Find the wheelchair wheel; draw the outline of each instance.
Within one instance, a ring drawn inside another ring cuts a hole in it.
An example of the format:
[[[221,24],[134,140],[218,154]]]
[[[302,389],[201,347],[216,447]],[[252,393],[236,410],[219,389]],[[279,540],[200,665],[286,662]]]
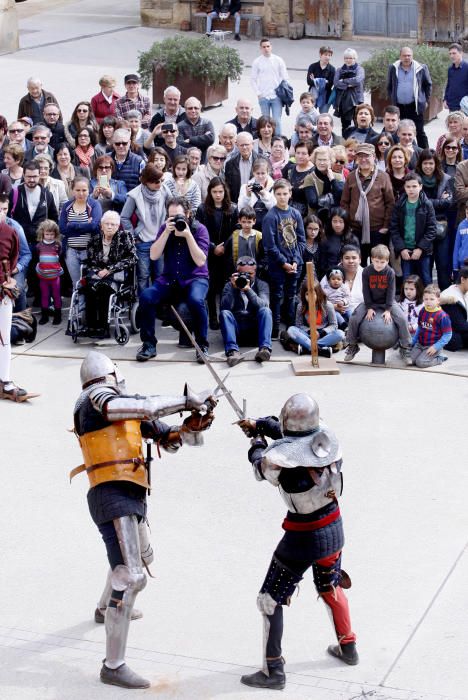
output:
[[[134,334],[139,332],[140,328],[139,309],[139,302],[135,301],[130,308],[129,312],[130,328],[130,332]]]
[[[114,327],[114,337],[116,341],[119,345],[124,345],[128,343],[130,336],[130,334],[126,326],[122,323],[116,323]]]
[[[78,341],[78,337],[79,335],[78,328],[78,324],[77,320],[73,319],[71,322],[71,328],[70,328],[72,340],[75,345]]]

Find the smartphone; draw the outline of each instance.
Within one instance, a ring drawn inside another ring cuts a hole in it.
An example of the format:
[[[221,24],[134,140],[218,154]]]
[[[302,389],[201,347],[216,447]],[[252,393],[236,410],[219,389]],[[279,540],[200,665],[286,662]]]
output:
[[[107,188],[109,187],[109,183],[107,175],[100,175],[99,178],[99,187]]]
[[[163,123],[162,127],[161,128],[162,131],[168,131],[172,132],[175,131],[175,128],[173,123],[172,122],[170,123]]]

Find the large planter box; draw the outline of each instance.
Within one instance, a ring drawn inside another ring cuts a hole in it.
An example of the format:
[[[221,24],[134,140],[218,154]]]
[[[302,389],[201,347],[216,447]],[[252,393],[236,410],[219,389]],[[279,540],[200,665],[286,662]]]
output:
[[[425,111],[424,119],[425,123],[437,118],[438,114],[443,110],[443,101],[435,96],[431,96],[429,103]],[[384,98],[377,92],[371,92],[371,104],[377,118],[382,120],[385,108],[389,103],[388,98]]]
[[[176,85],[182,94],[181,102],[183,103],[188,97],[195,97],[199,99],[203,108],[209,107],[221,104],[223,100],[228,99],[228,79],[219,84],[213,85],[209,85],[188,75],[177,75],[172,83],[168,81],[165,69],[160,67],[153,67],[153,79],[152,83],[153,91],[153,104],[163,104],[163,93],[166,87],[171,84]]]

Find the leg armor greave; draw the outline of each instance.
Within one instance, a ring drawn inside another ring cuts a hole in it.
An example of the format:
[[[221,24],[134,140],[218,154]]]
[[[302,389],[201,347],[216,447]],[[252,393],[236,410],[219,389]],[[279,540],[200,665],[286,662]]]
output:
[[[281,656],[281,644],[283,629],[283,615],[282,606],[285,604],[289,605],[291,597],[302,577],[283,564],[274,556],[257,599],[257,606],[262,614],[263,624],[263,670],[265,674],[269,675],[268,659],[276,659]]]
[[[106,657],[105,664],[108,668],[115,669],[122,665],[125,660],[125,652],[131,615],[136,596],[146,585],[146,576],[142,568],[138,524],[137,517],[133,515],[119,518],[113,521],[125,564],[116,566],[113,570],[111,579],[112,595],[106,611],[105,619],[106,637]]]

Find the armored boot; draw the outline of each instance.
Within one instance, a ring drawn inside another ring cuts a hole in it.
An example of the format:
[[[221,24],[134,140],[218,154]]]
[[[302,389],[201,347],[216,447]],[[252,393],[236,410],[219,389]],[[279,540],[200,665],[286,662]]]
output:
[[[277,659],[267,659],[267,666],[268,674],[261,670],[249,675],[245,675],[241,677],[241,682],[247,686],[260,688],[281,690],[284,689],[286,682],[286,677],[284,671],[284,658],[281,657]]]

